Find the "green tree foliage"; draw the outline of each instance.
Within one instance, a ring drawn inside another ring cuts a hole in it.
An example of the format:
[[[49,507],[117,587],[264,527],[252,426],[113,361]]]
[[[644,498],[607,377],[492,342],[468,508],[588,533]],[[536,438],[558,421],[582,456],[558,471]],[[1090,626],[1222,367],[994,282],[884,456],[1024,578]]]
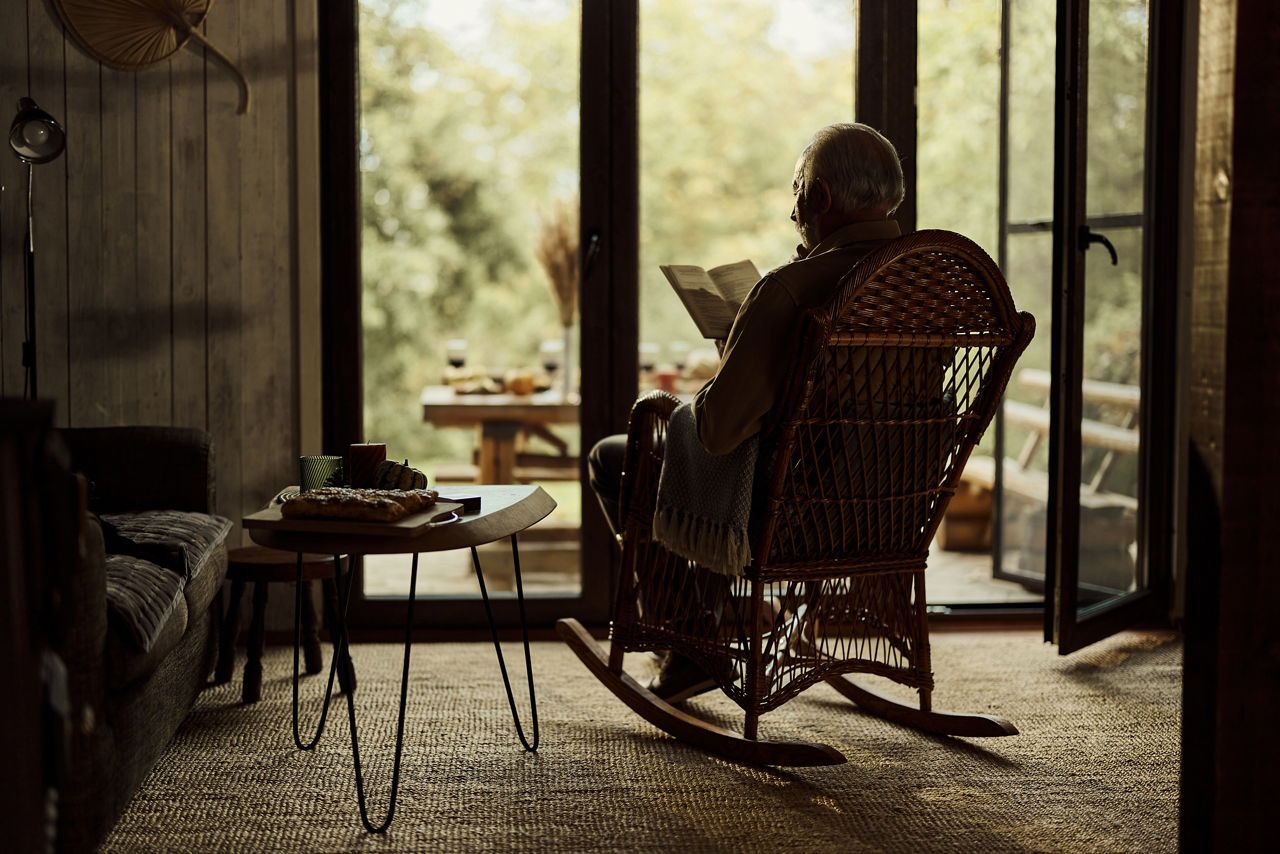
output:
[[[783,263],[793,254],[797,239],[790,219],[792,168],[814,130],[826,124],[852,120],[853,36],[851,5],[847,0],[811,0],[780,5],[770,0],[641,0],[640,75],[641,231],[640,236],[641,336],[661,345],[676,340],[700,341],[697,331],[657,267],[665,263],[692,263],[706,267],[750,257],[762,271]],[[804,51],[797,49],[785,26],[787,13],[807,13],[836,33],[808,34]]]
[[[467,338],[471,363],[497,369],[533,364],[540,338],[560,335],[547,284],[532,252],[537,208],[577,189],[578,26],[566,3],[560,16],[521,14],[521,7],[496,8],[483,52],[457,49],[431,27],[431,7],[424,3],[366,0],[360,7],[362,246],[366,434],[388,444],[391,455],[421,460],[432,457],[467,458],[470,438],[452,431],[432,431],[421,420],[417,396],[424,385],[439,381],[449,337]]]
[[[997,252],[997,206],[999,155],[999,61],[1000,39],[998,0],[918,0],[917,124],[917,224],[919,228],[943,228],[967,235],[995,257]]]

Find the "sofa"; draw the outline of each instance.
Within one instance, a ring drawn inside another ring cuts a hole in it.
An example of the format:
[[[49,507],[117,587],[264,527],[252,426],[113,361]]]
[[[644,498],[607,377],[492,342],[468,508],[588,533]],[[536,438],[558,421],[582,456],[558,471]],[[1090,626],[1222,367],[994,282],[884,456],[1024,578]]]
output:
[[[232,522],[215,514],[213,451],[209,435],[201,430],[165,427],[112,427],[58,430],[57,437],[66,449],[59,464],[75,474],[81,499],[68,530],[78,538],[78,552],[71,573],[59,572],[64,593],[54,637],[67,672],[70,729],[59,799],[56,848],[66,852],[92,851],[103,839],[180,727],[212,673],[216,657],[222,584],[227,568],[227,538]]]

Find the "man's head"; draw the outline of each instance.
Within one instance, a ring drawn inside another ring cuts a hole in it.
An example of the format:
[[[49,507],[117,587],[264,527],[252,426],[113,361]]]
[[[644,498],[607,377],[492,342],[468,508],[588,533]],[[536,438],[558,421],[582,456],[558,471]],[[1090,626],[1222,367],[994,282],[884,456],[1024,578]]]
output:
[[[901,164],[894,146],[881,134],[869,126],[856,123],[832,124],[817,131],[797,161],[793,183],[796,199],[791,218],[795,222],[805,250],[810,250],[830,233],[850,223],[885,218],[894,212],[903,200],[905,194]]]

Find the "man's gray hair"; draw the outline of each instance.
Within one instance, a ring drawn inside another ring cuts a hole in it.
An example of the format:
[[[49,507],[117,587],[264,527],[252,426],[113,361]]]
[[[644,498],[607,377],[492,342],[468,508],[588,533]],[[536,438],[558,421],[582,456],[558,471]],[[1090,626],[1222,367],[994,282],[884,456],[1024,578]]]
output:
[[[894,212],[903,201],[905,194],[903,173],[899,157],[893,144],[875,129],[861,123],[841,123],[826,126],[815,133],[803,154],[806,178],[821,177],[829,185],[833,208],[843,213],[867,210],[884,209],[886,215]]]

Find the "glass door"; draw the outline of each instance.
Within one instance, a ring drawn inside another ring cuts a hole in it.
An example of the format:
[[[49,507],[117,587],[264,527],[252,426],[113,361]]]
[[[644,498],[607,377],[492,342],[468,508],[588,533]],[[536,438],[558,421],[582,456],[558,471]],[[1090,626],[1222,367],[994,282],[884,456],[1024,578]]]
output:
[[[1002,13],[1001,230],[999,254],[1017,304],[1039,318],[1039,332],[1020,362],[1006,394],[997,432],[999,522],[996,539],[996,575],[1045,592],[1045,636],[1067,653],[1159,611],[1169,570],[1167,497],[1174,481],[1170,466],[1151,465],[1150,460],[1171,459],[1173,363],[1170,347],[1175,261],[1159,236],[1176,227],[1176,205],[1154,203],[1171,183],[1154,176],[1169,163],[1176,133],[1176,87],[1156,73],[1160,49],[1175,50],[1176,38],[1155,39],[1157,19],[1147,0],[1005,0]]]
[[[1067,654],[1158,610],[1167,566],[1152,560],[1151,547],[1167,529],[1146,502],[1169,489],[1168,466],[1152,466],[1145,410],[1161,373],[1172,373],[1172,364],[1153,348],[1153,292],[1171,285],[1153,281],[1150,264],[1155,217],[1150,176],[1152,141],[1151,9],[1147,0],[1063,0],[1058,9],[1052,349],[1049,377],[1042,378],[1051,402],[1048,441],[1050,485],[1046,535],[1046,637]],[[1170,423],[1157,426],[1167,434]]]

